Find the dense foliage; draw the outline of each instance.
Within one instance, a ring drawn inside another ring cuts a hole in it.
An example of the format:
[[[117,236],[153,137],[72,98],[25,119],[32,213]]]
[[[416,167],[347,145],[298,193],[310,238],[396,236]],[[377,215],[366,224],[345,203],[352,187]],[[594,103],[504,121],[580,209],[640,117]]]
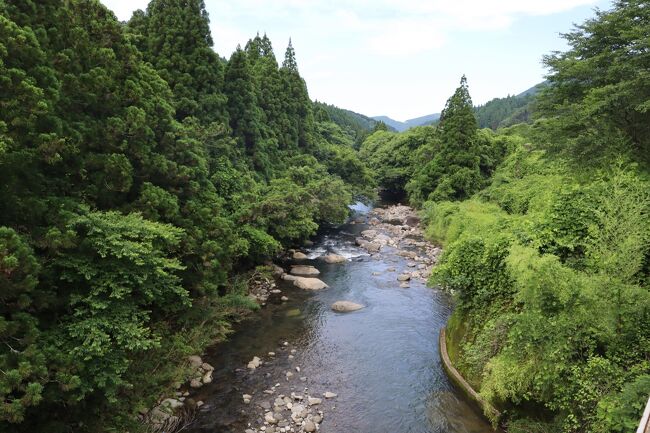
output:
[[[595,17],[576,27],[574,31],[564,35],[570,46],[569,51],[551,54],[543,59],[552,72],[548,78],[551,85],[544,91],[539,106],[552,134],[548,141],[556,143],[555,149],[580,160],[607,159],[615,145],[617,153],[648,163],[650,155],[650,65],[648,32],[650,25],[650,8],[645,0],[617,0],[612,11],[598,11]]]
[[[369,134],[380,122],[358,113],[348,110],[342,109],[332,105],[316,101],[315,104],[315,113],[316,119],[323,122],[330,121],[337,125],[347,134],[351,137],[357,149],[363,141]]]
[[[489,128],[495,130],[501,127],[507,127],[521,123],[528,123],[532,122],[535,109],[535,100],[539,91],[546,87],[547,83],[544,82],[518,95],[510,95],[504,98],[495,98],[482,105],[475,107],[475,114],[480,128]]]
[[[376,171],[379,183],[387,189],[405,188],[412,203],[422,205],[428,238],[445,245],[444,254],[430,281],[451,290],[459,303],[448,324],[448,345],[453,362],[480,393],[503,412],[502,422],[510,433],[619,433],[635,431],[650,391],[650,145],[648,37],[650,33],[650,10],[643,0],[619,0],[610,11],[602,11],[566,35],[570,50],[546,57],[549,85],[524,105],[536,105],[535,122],[492,131],[478,130],[465,81],[448,102],[438,128],[398,134],[377,131],[364,142],[361,152]],[[519,100],[507,98],[477,109],[483,127],[504,127],[502,112],[516,112]],[[405,147],[413,135],[423,140]]]
[[[410,202],[418,206],[427,200],[460,199],[466,198],[476,192],[483,186],[497,164],[503,157],[508,146],[509,138],[497,136],[489,131],[479,131],[466,79],[463,75],[459,87],[449,99],[436,126],[424,126],[410,129],[400,134],[389,132],[380,128],[366,139],[360,148],[360,155],[375,172],[378,183],[387,191],[400,196],[407,193]]]
[[[0,288],[0,431],[135,431],[134,416],[140,408],[150,407],[161,391],[182,377],[182,357],[225,335],[231,315],[251,306],[242,287],[230,283],[235,271],[275,255],[281,247],[313,235],[321,224],[344,221],[353,196],[369,192],[371,176],[353,148],[355,136],[327,119],[316,119],[304,80],[300,77],[294,50],[290,44],[281,67],[277,63],[268,37],[256,36],[226,62],[214,52],[203,0],[154,0],[125,25],[96,0],[0,0]]]

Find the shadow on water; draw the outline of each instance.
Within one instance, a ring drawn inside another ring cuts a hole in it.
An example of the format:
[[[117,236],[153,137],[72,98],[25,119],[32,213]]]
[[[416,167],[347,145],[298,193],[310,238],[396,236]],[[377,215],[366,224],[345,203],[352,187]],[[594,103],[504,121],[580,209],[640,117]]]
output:
[[[205,402],[189,432],[243,432],[249,423],[258,429],[265,409],[278,395],[267,395],[262,392],[279,382],[285,394],[307,390],[314,397],[328,390],[339,394],[336,399],[323,401],[320,408],[325,413],[320,432],[465,433],[486,433],[492,431],[490,427],[450,384],[442,368],[438,351],[437,336],[451,312],[451,300],[445,293],[425,287],[421,281],[412,281],[409,289],[400,288],[396,277],[400,271],[407,269],[407,262],[387,249],[378,257],[370,257],[354,245],[354,238],[369,226],[356,222],[365,219],[370,207],[358,203],[353,208],[356,215],[350,223],[333,230],[326,230],[308,252],[309,262],[321,271],[320,278],[329,285],[328,289],[316,292],[301,291],[283,281],[280,288],[290,301],[283,303],[277,298],[271,298],[268,305],[253,317],[240,325],[229,341],[211,348],[203,359],[215,366],[214,381],[200,389],[194,397]],[[350,300],[368,306],[358,312],[343,314],[333,312],[329,305],[338,300]],[[327,264],[315,258],[326,252],[334,252],[350,258],[345,264]],[[245,365],[255,356],[261,357],[265,363],[252,374]],[[253,401],[248,406],[243,403],[241,394],[253,394]],[[287,371],[296,371],[295,366],[301,369],[290,381],[284,376]],[[295,350],[294,358],[290,359],[291,350]],[[299,380],[299,375],[307,378],[304,382]]]

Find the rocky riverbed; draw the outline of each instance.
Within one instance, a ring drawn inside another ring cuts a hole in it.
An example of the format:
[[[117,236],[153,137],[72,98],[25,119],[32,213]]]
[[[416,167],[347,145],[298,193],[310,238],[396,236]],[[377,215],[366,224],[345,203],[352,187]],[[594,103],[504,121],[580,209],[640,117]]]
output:
[[[264,308],[241,326],[229,342],[210,349],[202,358],[217,368],[209,372],[211,381],[196,388],[184,385],[179,391],[184,398],[201,403],[189,431],[206,433],[215,431],[253,433],[383,431],[487,433],[491,428],[453,389],[439,364],[436,336],[451,310],[449,296],[435,289],[426,288],[425,282],[442,251],[423,239],[417,215],[407,206],[391,206],[386,208],[362,209],[349,223],[318,238],[312,246],[290,252],[274,265],[276,280],[257,283],[251,294]]]

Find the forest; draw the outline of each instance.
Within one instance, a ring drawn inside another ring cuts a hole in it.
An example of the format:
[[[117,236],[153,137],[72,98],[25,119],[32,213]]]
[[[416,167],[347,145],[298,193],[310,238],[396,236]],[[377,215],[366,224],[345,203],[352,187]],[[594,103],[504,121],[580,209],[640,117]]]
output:
[[[124,23],[97,0],[0,0],[0,398],[0,432],[145,432],[136,416],[187,375],[182,360],[227,337],[236,321],[260,307],[247,296],[246,273],[316,234],[320,228],[344,223],[354,200],[374,200],[378,189],[420,210],[428,238],[443,247],[443,255],[429,282],[453,293],[457,304],[447,328],[451,360],[474,387],[504,414],[498,422],[510,433],[621,433],[635,430],[650,390],[650,9],[644,0],[620,0],[563,36],[571,48],[543,57],[550,74],[540,92],[474,109],[466,76],[446,103],[439,123],[398,133],[365,116],[311,100],[290,40],[279,61],[267,35],[254,35],[226,59],[214,51],[204,0],[154,0]]]
[[[98,1],[12,0],[0,2],[0,215],[0,431],[126,431],[134,415],[183,374],[179,360],[224,337],[232,319],[252,305],[236,273],[273,257],[280,249],[313,235],[321,224],[342,223],[354,196],[373,194],[373,180],[353,149],[358,131],[333,124],[327,111],[311,103],[290,42],[280,64],[267,37],[256,35],[224,61],[214,50],[203,1],[153,1],[124,25]]]

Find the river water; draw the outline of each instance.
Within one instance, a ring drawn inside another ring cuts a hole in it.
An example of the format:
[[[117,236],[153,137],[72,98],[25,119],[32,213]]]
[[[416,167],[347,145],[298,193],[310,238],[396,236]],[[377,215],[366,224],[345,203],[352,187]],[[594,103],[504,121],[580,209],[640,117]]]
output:
[[[325,433],[492,433],[489,425],[449,382],[442,368],[438,350],[438,334],[451,312],[452,302],[448,295],[436,289],[427,288],[423,281],[410,281],[410,288],[401,288],[396,278],[400,271],[407,269],[407,259],[391,253],[390,248],[384,249],[378,257],[372,257],[354,245],[354,239],[367,227],[367,207],[357,203],[351,222],[321,235],[313,247],[305,249],[311,259],[303,262],[319,268],[320,276],[330,287],[320,291],[302,291],[283,281],[280,288],[289,301],[281,302],[278,295],[272,297],[264,308],[240,325],[229,341],[211,348],[203,358],[215,367],[213,382],[200,389],[193,397],[205,402],[188,430],[193,433],[243,433],[247,429],[259,431],[263,424],[265,411],[279,394],[301,393],[321,397],[326,390],[338,394],[336,398],[324,400],[318,407],[324,414],[319,431]],[[367,306],[363,310],[350,313],[335,313],[329,306],[337,300],[350,300]],[[327,264],[315,258],[327,251],[337,253],[350,258],[345,264]],[[252,372],[245,367],[255,355],[263,359],[263,365]],[[252,394],[251,404],[244,404],[242,394]],[[287,380],[286,371],[292,371],[294,376]],[[272,395],[262,391],[274,390]]]

